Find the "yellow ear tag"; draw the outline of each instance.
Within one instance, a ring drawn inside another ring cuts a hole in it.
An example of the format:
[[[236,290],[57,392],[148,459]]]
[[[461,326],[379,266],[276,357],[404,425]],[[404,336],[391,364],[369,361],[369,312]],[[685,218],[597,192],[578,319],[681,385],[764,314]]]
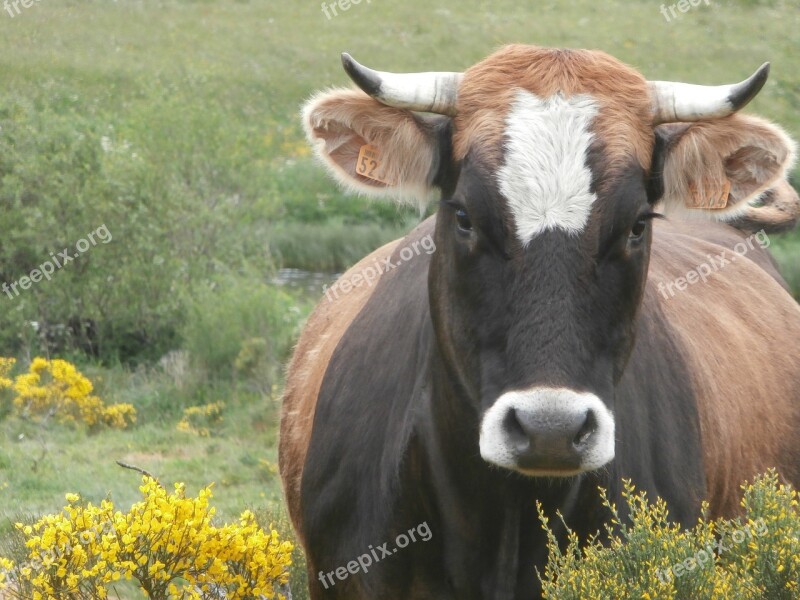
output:
[[[695,183],[691,182],[689,186],[690,197],[686,198],[685,203],[687,208],[703,209],[718,210],[726,208],[728,204],[731,186],[731,182],[726,179],[722,185],[722,189],[716,188],[707,182],[704,187],[706,197],[702,197]],[[715,190],[710,192],[708,190]]]
[[[376,147],[370,144],[366,144],[361,147],[357,160],[356,169],[356,173],[366,178],[388,185],[393,185],[393,183],[386,180],[379,174],[382,163],[380,157],[380,150]]]

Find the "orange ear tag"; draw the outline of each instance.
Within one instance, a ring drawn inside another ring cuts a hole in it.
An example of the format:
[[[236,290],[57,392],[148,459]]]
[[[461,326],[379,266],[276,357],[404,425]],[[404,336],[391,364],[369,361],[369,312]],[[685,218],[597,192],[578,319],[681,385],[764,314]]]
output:
[[[717,210],[726,208],[728,204],[731,184],[726,178],[721,190],[712,186],[707,183],[704,186],[706,197],[701,196],[696,184],[692,181],[689,185],[690,196],[685,199],[686,208]],[[709,193],[708,189],[717,190]]]
[[[356,169],[356,173],[366,178],[388,185],[393,185],[393,183],[384,179],[380,173],[382,163],[380,157],[380,150],[376,147],[369,144],[366,144],[361,147],[357,160]]]

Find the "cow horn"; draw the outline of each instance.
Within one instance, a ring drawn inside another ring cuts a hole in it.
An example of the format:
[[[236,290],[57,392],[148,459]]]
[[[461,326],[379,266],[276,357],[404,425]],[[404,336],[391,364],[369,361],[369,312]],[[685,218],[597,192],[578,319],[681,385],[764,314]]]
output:
[[[751,101],[760,91],[767,79],[770,67],[770,63],[764,63],[756,72],[747,79],[737,84],[716,86],[695,85],[677,82],[649,81],[655,124],[686,121],[694,121],[724,117],[738,111]]]
[[[463,74],[454,72],[434,72],[399,74],[375,71],[360,64],[347,53],[342,53],[342,62],[345,70],[351,79],[366,93],[382,103],[394,107],[426,112],[455,116],[459,85]]]

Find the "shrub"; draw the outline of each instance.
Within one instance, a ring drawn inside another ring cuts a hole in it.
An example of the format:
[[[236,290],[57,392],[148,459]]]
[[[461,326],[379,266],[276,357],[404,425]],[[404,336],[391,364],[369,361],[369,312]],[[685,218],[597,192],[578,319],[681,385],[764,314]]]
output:
[[[18,375],[13,381],[5,377],[15,363],[15,359],[0,359],[0,388],[11,388],[14,394],[12,402],[14,411],[18,416],[42,423],[53,417],[60,422],[81,423],[93,428],[102,425],[120,429],[124,429],[136,421],[136,409],[130,404],[106,405],[101,399],[92,394],[94,388],[91,382],[77,370],[75,366],[66,361],[59,359],[47,360],[43,358],[36,358],[30,363],[29,372]]]
[[[196,434],[202,437],[208,437],[215,432],[223,420],[222,414],[224,407],[224,403],[218,402],[200,406],[195,406],[184,409],[183,417],[179,422],[177,426],[177,430]]]
[[[263,338],[250,338],[243,342],[239,353],[234,362],[234,370],[237,381],[247,382],[250,388],[262,395],[267,395],[274,385],[273,380],[275,372],[275,364],[270,342]]]
[[[181,333],[192,362],[212,376],[228,378],[233,376],[238,357],[240,366],[245,366],[246,356],[253,348],[253,338],[260,338],[266,341],[266,346],[258,350],[258,362],[262,364],[264,369],[276,369],[276,364],[287,357],[292,341],[298,330],[302,317],[291,296],[279,289],[264,282],[264,273],[251,272],[239,275],[231,274],[217,278],[203,285],[198,286],[187,301],[188,311],[187,319]]]
[[[636,494],[630,482],[625,483],[623,496],[630,512],[630,523],[623,522],[604,494],[604,503],[615,516],[606,531],[610,541],[603,545],[596,536],[582,549],[576,533],[568,530],[568,544],[563,553],[540,508],[540,517],[548,535],[549,559],[542,578],[544,597],[553,600],[571,600],[600,598],[631,599],[754,600],[758,599],[787,600],[800,598],[800,513],[798,492],[779,482],[778,476],[774,471],[755,479],[753,485],[743,485],[743,517],[730,520],[709,520],[708,505],[704,504],[701,518],[693,529],[683,530],[679,525],[669,522],[666,504],[660,499],[651,505],[643,493]]]
[[[259,371],[268,365],[268,361],[272,358],[269,342],[263,338],[251,338],[246,340],[242,343],[240,351],[234,362],[234,369],[237,375],[248,378],[252,378],[257,377]]]
[[[286,222],[275,226],[268,235],[268,246],[272,255],[281,267],[301,269],[320,272],[342,272],[379,247],[389,242],[402,237],[418,223],[418,219],[408,218],[402,223],[389,226],[374,224],[351,224],[339,219],[330,221],[324,224]]]
[[[98,507],[88,502],[84,505],[77,494],[66,494],[67,504],[61,513],[43,517],[31,525],[17,524],[17,533],[25,538],[25,556],[0,559],[0,590],[4,591],[4,598],[24,600],[55,599],[91,600],[106,598],[119,580],[134,580],[148,597],[156,600],[284,598],[280,591],[288,580],[288,569],[292,563],[293,543],[281,540],[277,530],[262,530],[252,512],[244,511],[238,523],[217,526],[213,524],[215,509],[208,504],[212,496],[210,486],[200,491],[196,498],[187,497],[184,484],[175,484],[175,492],[169,493],[155,480],[145,475],[141,489],[143,498],[126,512],[117,511],[110,500],[103,500]]]
[[[11,388],[13,384],[13,380],[8,377],[16,362],[16,360],[12,358],[4,358],[0,357],[0,420],[6,417],[11,411],[11,407],[10,403],[4,401],[3,394],[4,390]]]
[[[64,248],[74,252],[76,243],[103,225],[112,237],[55,272],[51,281],[42,281],[17,295],[3,293],[7,309],[0,312],[0,344],[14,353],[24,350],[42,353],[78,350],[101,358],[105,363],[154,361],[176,346],[178,326],[185,316],[181,294],[195,283],[216,274],[222,264],[234,269],[249,261],[266,270],[271,267],[263,242],[268,212],[257,213],[251,206],[267,175],[254,182],[252,174],[266,170],[256,166],[253,154],[267,149],[246,151],[247,132],[232,129],[226,112],[209,113],[207,104],[192,91],[164,96],[162,84],[143,81],[140,100],[123,111],[97,115],[95,102],[66,83],[55,83],[34,99],[6,93],[0,111],[0,199],[4,209],[0,215],[0,282],[14,283]],[[44,331],[67,332],[58,339],[37,339],[30,349],[21,335],[27,323],[35,323]]]

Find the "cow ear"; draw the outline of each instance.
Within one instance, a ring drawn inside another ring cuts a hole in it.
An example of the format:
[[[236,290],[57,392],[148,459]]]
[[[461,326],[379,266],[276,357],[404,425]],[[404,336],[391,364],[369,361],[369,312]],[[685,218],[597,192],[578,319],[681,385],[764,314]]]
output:
[[[660,170],[663,190],[661,209],[665,214],[689,218],[704,218],[725,221],[732,220],[748,209],[749,204],[757,200],[768,190],[785,178],[795,159],[795,143],[782,129],[760,118],[742,115],[733,115],[726,118],[705,122],[673,124],[657,127],[656,134],[660,141],[656,145],[662,154],[654,163],[654,170]]]
[[[413,202],[422,207],[430,200],[450,143],[450,118],[442,116],[424,117],[409,110],[391,107],[382,104],[359,90],[338,89],[319,94],[310,100],[303,109],[303,121],[307,136],[317,156],[334,178],[351,191],[373,197],[387,197],[403,202]]]

